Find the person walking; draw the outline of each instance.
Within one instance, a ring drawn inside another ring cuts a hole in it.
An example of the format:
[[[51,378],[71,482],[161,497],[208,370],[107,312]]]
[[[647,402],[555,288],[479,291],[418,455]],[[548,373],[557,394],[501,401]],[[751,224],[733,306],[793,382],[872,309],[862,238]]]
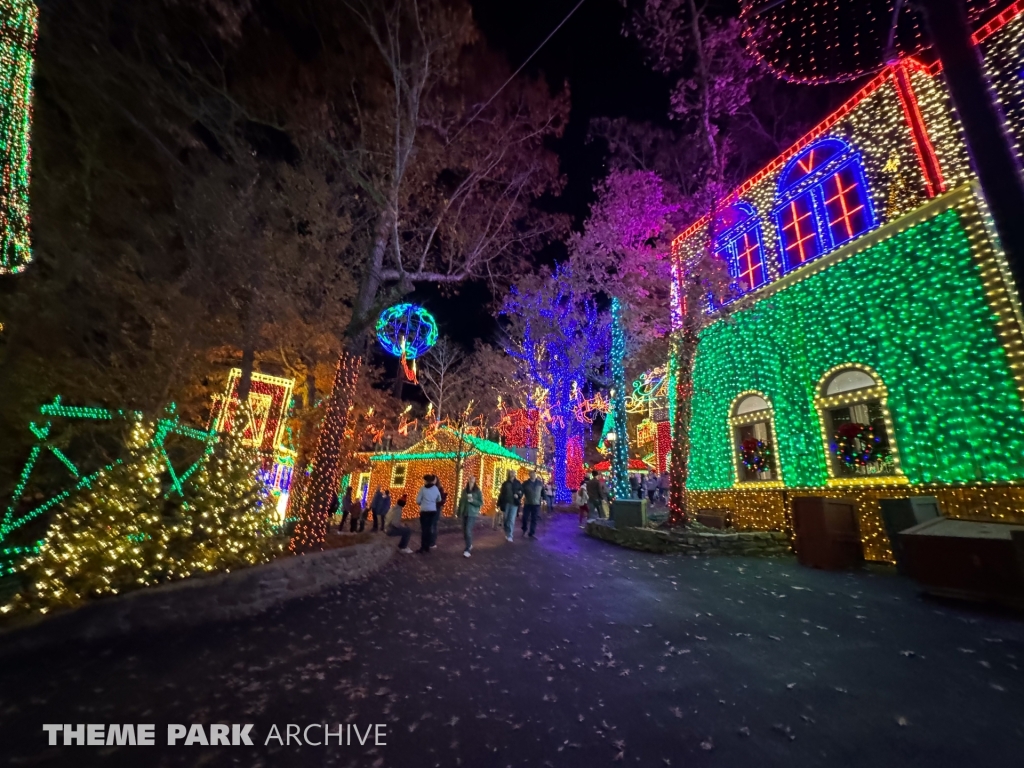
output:
[[[370,508],[373,518],[372,531],[376,532],[379,524],[381,532],[385,531],[384,522],[385,518],[391,507],[390,489],[385,490],[378,486],[371,503]]]
[[[658,490],[661,503],[667,503],[670,487],[670,477],[667,471],[661,474],[658,483]]]
[[[428,554],[434,545],[434,537],[436,533],[436,519],[439,514],[441,495],[436,485],[436,477],[430,473],[423,477],[424,485],[419,491],[416,500],[420,511],[421,543],[419,553]]]
[[[543,485],[542,496],[542,504],[546,509],[548,515],[553,514],[553,492],[550,483],[545,481]]]
[[[473,528],[476,522],[483,504],[483,494],[476,482],[476,477],[471,474],[458,502],[457,513],[462,523],[465,542],[464,557],[471,557],[471,553],[473,541]]]
[[[398,547],[400,552],[405,554],[409,554],[413,552],[408,546],[412,533],[412,529],[408,526],[402,525],[402,516],[404,508],[407,503],[407,496],[403,494],[398,499],[395,505],[391,506],[383,522],[383,528],[385,535],[390,537],[397,536],[401,537]]]
[[[352,513],[353,506],[355,502],[353,498],[353,489],[350,484],[346,489],[341,505],[342,518],[339,527],[339,533],[344,532],[346,524],[349,520]]]
[[[503,515],[503,525],[507,540],[512,543],[515,519],[523,492],[522,485],[517,478],[514,470],[508,470],[506,480],[502,483],[497,504]]]
[[[574,504],[577,506],[579,515],[579,528],[585,528],[585,519],[587,515],[588,507],[588,497],[585,479],[580,485],[574,495]]]
[[[522,484],[523,494],[523,533],[531,538],[535,538],[538,518],[542,501],[544,485],[543,481],[538,478],[536,471],[530,471],[528,480]]]
[[[640,498],[640,480],[637,474],[631,474],[629,477],[629,484],[631,493],[630,498]]]
[[[361,533],[364,532],[366,523],[369,517],[370,512],[368,507],[357,501],[355,510],[358,514],[353,516],[352,521],[352,531]]]
[[[589,511],[588,519],[592,520],[603,518],[603,502],[607,500],[607,492],[602,481],[599,476],[598,472],[592,470],[591,477],[585,484],[585,488],[588,499]]]
[[[649,503],[653,507],[655,503],[657,491],[658,482],[656,477],[652,472],[645,477],[645,486],[644,486]]]

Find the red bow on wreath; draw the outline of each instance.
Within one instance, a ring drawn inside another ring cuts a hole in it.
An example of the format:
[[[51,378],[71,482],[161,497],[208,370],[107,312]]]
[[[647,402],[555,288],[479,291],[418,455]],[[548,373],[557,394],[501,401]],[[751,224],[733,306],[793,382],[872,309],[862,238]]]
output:
[[[845,423],[840,425],[837,432],[838,437],[845,439],[854,439],[860,437],[863,432],[871,428],[868,424],[852,423]]]

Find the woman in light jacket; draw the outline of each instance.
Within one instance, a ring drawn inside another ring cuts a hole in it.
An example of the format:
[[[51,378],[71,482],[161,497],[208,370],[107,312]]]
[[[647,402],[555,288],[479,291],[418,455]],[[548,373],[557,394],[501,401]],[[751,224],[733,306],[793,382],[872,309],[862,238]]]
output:
[[[464,557],[470,557],[472,548],[472,532],[483,503],[482,491],[477,484],[475,476],[471,474],[459,500],[457,512],[462,521],[465,545]]]
[[[432,474],[424,475],[424,486],[419,490],[416,500],[420,513],[421,537],[421,546],[418,552],[427,555],[435,542],[436,532],[435,524],[440,510],[441,494],[436,485],[436,477]]]

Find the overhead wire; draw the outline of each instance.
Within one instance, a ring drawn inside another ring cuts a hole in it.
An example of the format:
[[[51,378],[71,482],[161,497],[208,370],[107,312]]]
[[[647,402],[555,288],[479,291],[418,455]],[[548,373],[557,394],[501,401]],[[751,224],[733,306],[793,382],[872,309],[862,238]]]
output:
[[[476,120],[479,116],[509,84],[513,81],[524,68],[568,21],[587,0],[580,0],[559,23],[513,73],[492,95],[456,133],[446,146],[452,145],[465,129]]]

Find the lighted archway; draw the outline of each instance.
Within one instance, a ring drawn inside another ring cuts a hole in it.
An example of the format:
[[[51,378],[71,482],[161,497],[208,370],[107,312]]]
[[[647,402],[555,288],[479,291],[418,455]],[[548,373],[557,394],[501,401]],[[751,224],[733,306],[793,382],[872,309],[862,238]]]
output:
[[[770,400],[760,391],[748,390],[738,394],[730,406],[728,422],[729,441],[732,448],[735,487],[783,487],[773,409]]]
[[[892,417],[887,404],[888,391],[878,373],[868,366],[855,363],[845,363],[831,368],[820,378],[815,399],[830,485],[871,484],[903,484],[907,482],[901,468]]]

